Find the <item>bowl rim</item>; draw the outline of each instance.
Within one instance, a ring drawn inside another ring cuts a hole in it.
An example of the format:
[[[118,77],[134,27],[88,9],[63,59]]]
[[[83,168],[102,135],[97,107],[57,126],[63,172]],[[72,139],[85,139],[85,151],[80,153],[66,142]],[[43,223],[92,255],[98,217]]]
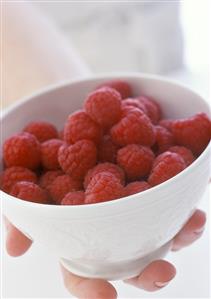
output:
[[[148,74],[136,72],[108,72],[92,75],[78,76],[73,79],[69,80],[65,80],[58,83],[49,85],[46,87],[40,89],[32,94],[22,98],[21,100],[11,105],[3,111],[1,109],[0,118],[1,121],[9,114],[17,108],[32,100],[45,94],[51,93],[58,89],[62,89],[70,85],[102,79],[107,80],[118,79],[122,80],[127,79],[151,79],[160,82],[164,82],[179,88],[182,88],[191,93],[199,97],[201,102],[203,102],[207,107],[210,115],[210,106],[204,99],[202,95],[175,79],[170,79],[160,75]],[[197,159],[193,161],[193,163],[186,168],[175,176],[162,183],[144,191],[128,196],[118,199],[91,204],[75,205],[59,205],[41,204],[28,201],[20,199],[0,190],[0,194],[4,194],[8,197],[7,200],[11,200],[23,206],[36,208],[35,207],[50,209],[54,209],[58,208],[63,210],[66,209],[94,209],[97,207],[102,208],[106,208],[111,205],[118,205],[125,204],[133,198],[141,195],[142,196],[147,194],[151,192],[155,192],[174,182],[174,180],[179,179],[183,175],[190,171],[200,163],[204,156],[206,156],[211,149],[211,140],[207,146]]]

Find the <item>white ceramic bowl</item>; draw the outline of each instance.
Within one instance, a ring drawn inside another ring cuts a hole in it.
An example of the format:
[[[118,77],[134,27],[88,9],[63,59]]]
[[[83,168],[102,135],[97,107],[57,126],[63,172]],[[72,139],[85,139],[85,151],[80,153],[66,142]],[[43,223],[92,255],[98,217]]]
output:
[[[175,236],[194,211],[207,186],[209,175],[209,161],[210,144],[197,160],[181,173],[166,182],[146,191],[118,200],[98,204],[79,206],[60,206],[42,205],[20,200],[1,191],[4,213],[10,220],[14,224],[28,236],[35,241],[43,243],[52,251],[62,258],[63,264],[74,273],[82,276],[112,279],[123,279],[137,275],[148,263],[155,259],[160,258],[167,253],[171,239]],[[179,84],[160,77],[138,74],[113,75],[98,76],[87,79],[73,81],[62,85],[51,87],[11,107],[2,117],[3,141],[11,135],[20,131],[27,122],[34,120],[46,120],[52,122],[61,128],[68,114],[81,107],[87,93],[91,91],[101,82],[114,78],[121,78],[127,80],[132,86],[135,95],[144,94],[154,97],[162,106],[165,117],[178,118],[190,116],[195,113],[203,111],[209,114],[209,108],[207,104],[198,94]]]

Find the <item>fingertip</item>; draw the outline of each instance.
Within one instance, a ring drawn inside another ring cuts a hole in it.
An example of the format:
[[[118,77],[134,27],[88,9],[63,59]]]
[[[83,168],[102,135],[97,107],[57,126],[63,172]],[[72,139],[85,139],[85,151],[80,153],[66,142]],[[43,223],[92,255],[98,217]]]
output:
[[[62,266],[61,268],[64,282],[65,286],[70,293],[75,296],[79,299],[117,299],[117,293],[115,288],[108,282],[104,280],[100,279],[93,279],[85,278],[75,275],[71,273]]]
[[[174,238],[172,249],[172,251],[177,251],[191,244],[200,238],[203,233],[205,227],[206,221],[206,214],[204,211],[200,210],[196,210],[194,214],[192,216],[177,235]]]
[[[26,236],[10,223],[8,221],[7,224],[7,230],[6,245],[6,249],[8,254],[13,257],[17,257],[22,255],[31,247],[32,243],[32,241],[26,237]]]
[[[152,292],[156,291],[168,285],[173,278],[175,277],[176,273],[176,268],[170,263],[164,260],[157,260],[148,265],[138,277],[133,278],[126,281],[124,282],[131,284],[136,287],[143,289],[147,291]]]

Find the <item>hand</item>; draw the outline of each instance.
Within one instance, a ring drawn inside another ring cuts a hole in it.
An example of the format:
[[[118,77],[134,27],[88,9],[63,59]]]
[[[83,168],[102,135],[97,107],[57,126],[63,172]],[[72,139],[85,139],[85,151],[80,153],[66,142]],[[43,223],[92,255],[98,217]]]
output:
[[[80,277],[73,274],[61,267],[65,286],[70,293],[78,298],[89,299],[89,298],[96,299],[113,299],[117,298],[117,293],[114,287],[107,281],[99,279],[89,279]],[[131,279],[124,281],[127,283],[147,291],[155,291],[165,286],[173,279],[176,274],[176,269],[172,264],[164,260],[157,260],[148,265],[140,275]],[[196,211],[179,233],[175,237],[172,243],[172,250],[176,251],[191,244],[199,238],[203,233],[206,220],[206,216],[204,212],[200,210],[196,210]],[[33,242],[25,236],[6,219],[5,220],[7,235],[6,246],[8,254],[15,257],[22,255],[29,249]]]

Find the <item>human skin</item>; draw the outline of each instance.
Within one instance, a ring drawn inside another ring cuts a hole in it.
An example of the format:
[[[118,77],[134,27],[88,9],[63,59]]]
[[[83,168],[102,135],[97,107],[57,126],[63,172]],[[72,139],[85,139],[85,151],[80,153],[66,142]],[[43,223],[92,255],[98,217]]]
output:
[[[3,45],[1,49],[2,53],[2,89],[3,107],[6,107],[20,98],[42,87],[68,79],[78,75],[84,75],[88,73],[88,69],[81,61],[77,54],[67,42],[60,35],[50,21],[48,21],[29,3],[16,3],[3,3]],[[104,280],[96,279],[86,279],[73,274],[61,267],[65,287],[73,295],[78,298],[89,299],[110,299],[117,298],[117,292],[111,283]],[[140,275],[124,282],[147,291],[156,291],[168,284],[173,279],[176,274],[176,269],[172,264],[164,260],[158,260],[148,265]],[[203,232],[206,220],[206,216],[203,211],[197,210],[184,227],[175,237],[172,243],[172,250],[176,251],[191,244],[199,238]],[[25,236],[5,218],[7,233],[6,247],[9,255],[16,257],[23,255],[32,245],[32,241]]]

